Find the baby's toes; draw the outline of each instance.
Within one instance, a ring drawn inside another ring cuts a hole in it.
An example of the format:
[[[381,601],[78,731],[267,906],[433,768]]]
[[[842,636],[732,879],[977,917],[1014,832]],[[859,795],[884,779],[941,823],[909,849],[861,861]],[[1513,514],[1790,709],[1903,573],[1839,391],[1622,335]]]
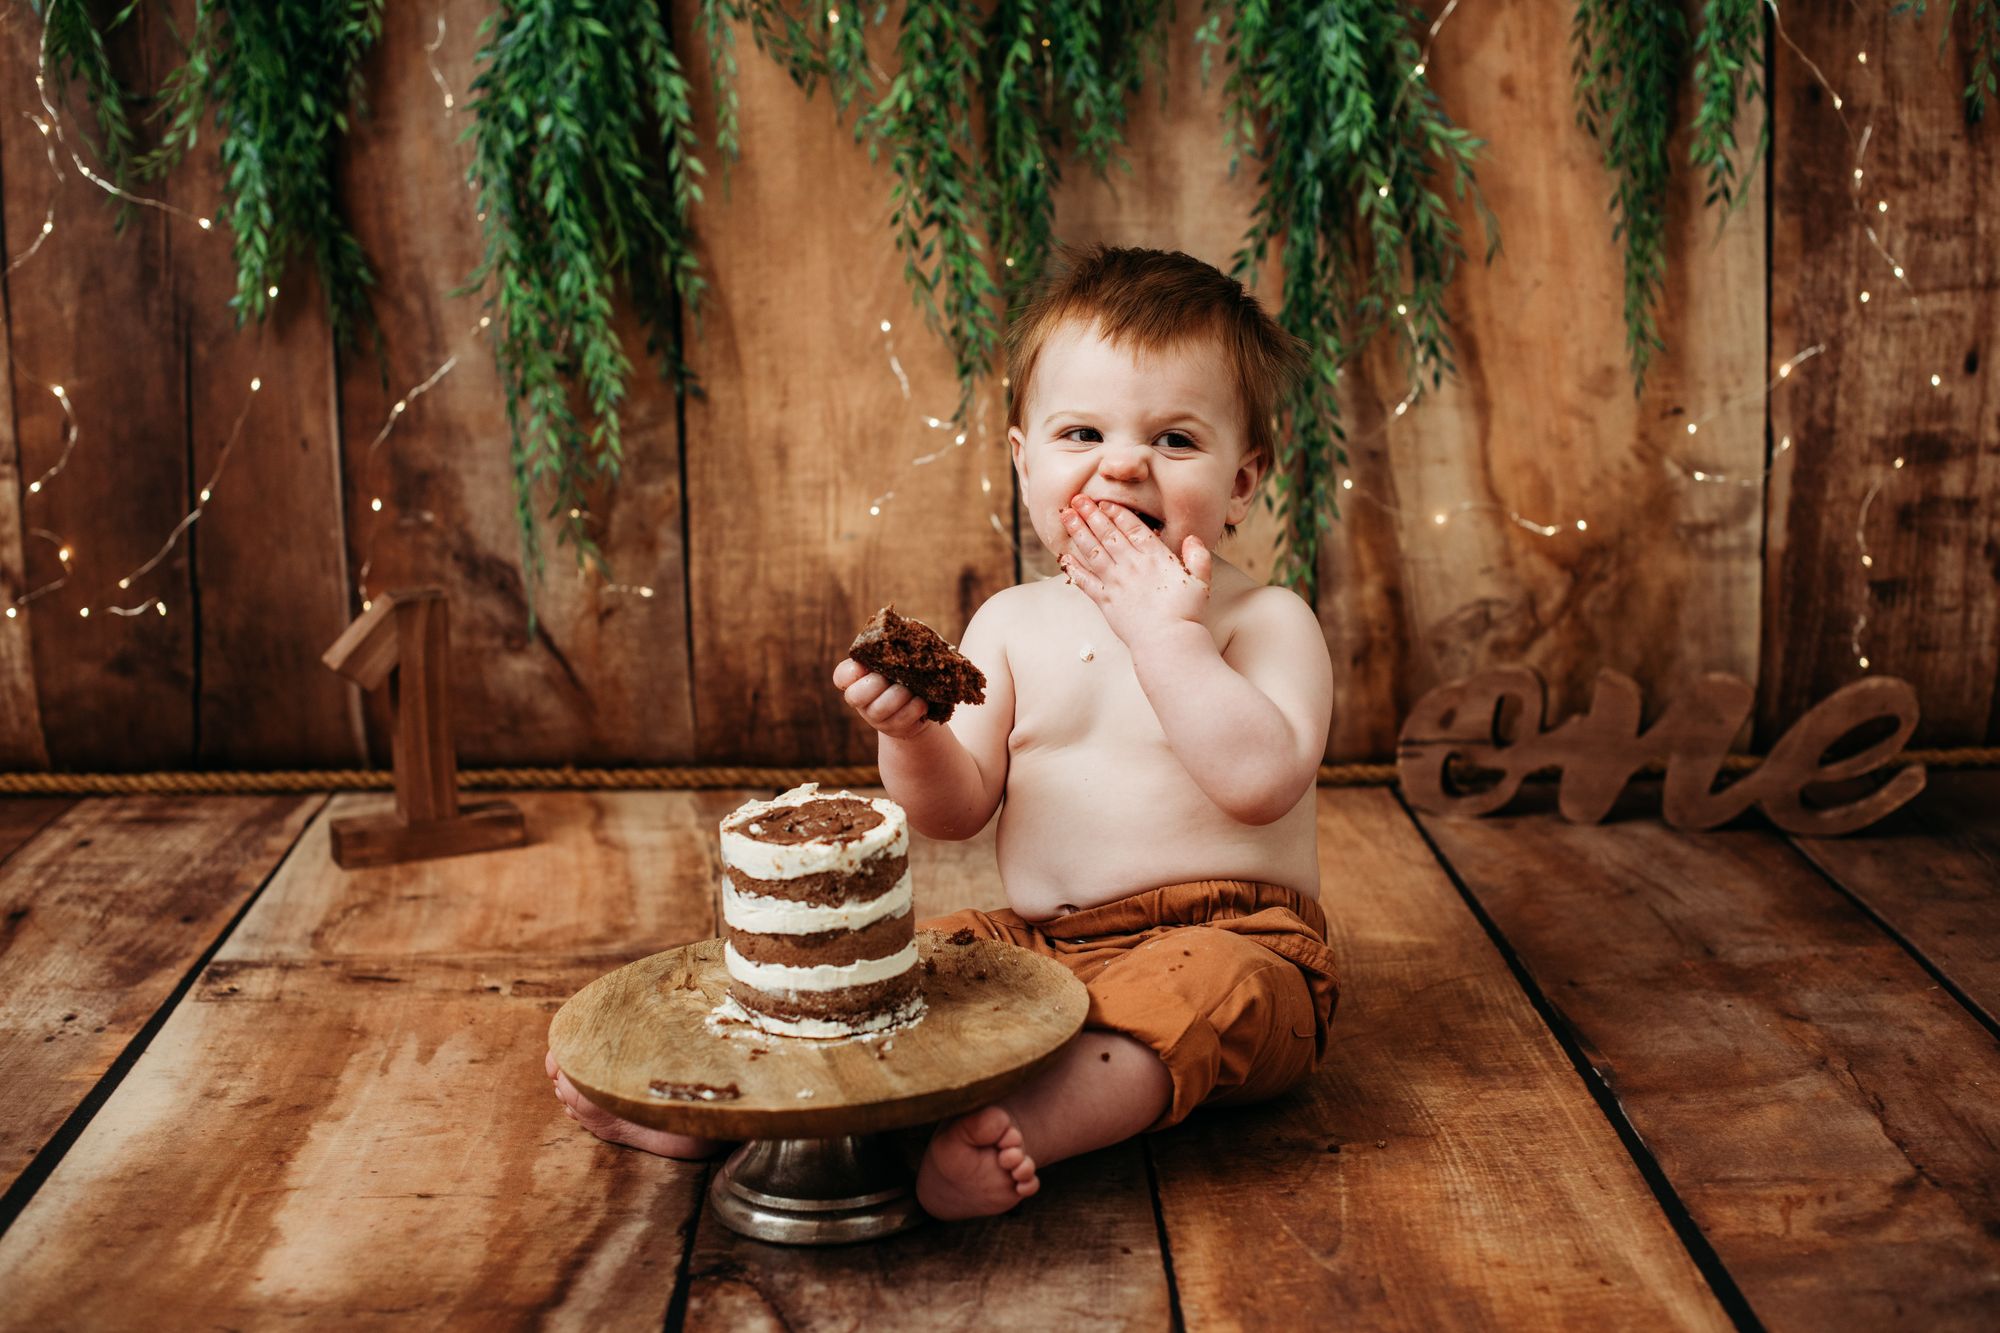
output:
[[[1024,1141],[1018,1125],[1010,1124],[1007,1129],[998,1139],[994,1145],[1000,1149],[1004,1150],[1021,1147]]]
[[[1003,1159],[1001,1165],[1011,1174],[1018,1184],[1033,1180],[1036,1176],[1036,1168],[1033,1159],[1023,1155],[1018,1162],[1010,1166]]]
[[[560,1069],[551,1049],[545,1053],[545,1071],[550,1080],[555,1080],[560,1073]]]
[[[1004,1170],[1012,1172],[1026,1159],[1025,1153],[1018,1147],[1007,1147],[1001,1149],[997,1156],[998,1165]]]
[[[1034,1176],[1024,1181],[1017,1180],[1015,1187],[1017,1196],[1023,1198],[1029,1197],[1038,1192],[1040,1183],[1038,1176]]]

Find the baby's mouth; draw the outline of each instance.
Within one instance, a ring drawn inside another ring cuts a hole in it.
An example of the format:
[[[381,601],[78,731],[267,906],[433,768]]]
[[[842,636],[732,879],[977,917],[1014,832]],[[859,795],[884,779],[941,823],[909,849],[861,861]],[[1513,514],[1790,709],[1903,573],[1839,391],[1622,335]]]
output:
[[[1125,509],[1136,517],[1155,534],[1160,533],[1165,527],[1164,520],[1128,504],[1117,501],[1100,501],[1099,504],[1111,504]]]

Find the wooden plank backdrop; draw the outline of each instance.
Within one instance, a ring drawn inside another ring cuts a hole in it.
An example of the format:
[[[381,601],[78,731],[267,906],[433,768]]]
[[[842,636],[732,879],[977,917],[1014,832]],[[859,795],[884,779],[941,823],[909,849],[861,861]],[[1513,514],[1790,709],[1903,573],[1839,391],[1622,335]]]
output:
[[[593,500],[615,583],[585,576],[554,546],[529,634],[500,387],[475,296],[455,296],[481,246],[463,142],[484,2],[391,7],[340,173],[344,202],[377,273],[382,350],[333,349],[306,270],[288,275],[268,326],[233,330],[228,236],[148,208],[116,233],[111,202],[70,168],[58,189],[34,125],[37,20],[17,5],[0,30],[0,182],[7,333],[0,363],[0,588],[13,597],[59,578],[58,545],[72,547],[74,576],[0,627],[0,766],[86,769],[387,762],[386,713],[330,677],[315,658],[367,595],[398,583],[438,583],[451,591],[459,673],[452,696],[462,762],[822,762],[871,759],[873,747],[826,680],[855,627],[888,600],[953,635],[998,587],[1048,572],[1039,550],[1017,551],[1002,399],[989,385],[963,447],[925,423],[955,401],[948,356],[912,304],[888,225],[890,173],[869,163],[823,92],[810,100],[740,32],[743,161],[712,175],[693,223],[710,292],[680,333],[703,392],[680,403],[628,322],[627,466],[615,491]],[[1834,8],[1773,43],[1774,151],[1745,208],[1721,227],[1687,170],[1674,187],[1662,355],[1638,397],[1626,369],[1610,179],[1574,114],[1567,14],[1561,7],[1469,5],[1443,27],[1428,72],[1453,118],[1490,142],[1478,165],[1505,247],[1489,267],[1469,208],[1471,259],[1451,291],[1460,378],[1397,420],[1405,375],[1381,349],[1349,373],[1354,487],[1321,555],[1318,607],[1339,674],[1329,758],[1385,757],[1410,699],[1441,680],[1499,662],[1535,664],[1567,711],[1600,665],[1633,673],[1656,706],[1700,672],[1721,668],[1759,681],[1762,737],[1861,670],[1850,637],[1863,613],[1870,667],[1911,677],[1926,711],[1921,741],[1979,744],[2000,733],[1996,475],[1994,131],[1962,119],[1963,57],[1936,55],[1937,23]],[[1071,170],[1056,203],[1061,238],[1173,246],[1225,263],[1250,213],[1254,172],[1226,178],[1215,85],[1201,89],[1187,13],[1132,113],[1128,175]],[[138,587],[115,587],[181,520],[245,408],[242,438],[202,520]],[[1871,125],[1865,194],[1922,304],[1900,301],[1847,196],[1857,137]],[[113,46],[129,79],[152,87],[174,50],[161,14],[142,10]],[[669,6],[707,142],[715,103],[690,0]],[[166,189],[168,202],[206,213],[220,204],[210,134]],[[24,490],[62,451],[61,382],[82,432],[69,466],[39,494]],[[1261,514],[1229,551],[1256,572],[1271,568],[1271,519]],[[1766,396],[1776,361],[1817,340],[1831,349]],[[168,614],[80,617],[80,609],[152,599]],[[1845,122],[1817,89],[1807,57],[1844,89]],[[1855,530],[1866,502],[1873,568],[1859,565]],[[54,190],[57,230],[29,257]],[[874,54],[893,66],[893,14]]]

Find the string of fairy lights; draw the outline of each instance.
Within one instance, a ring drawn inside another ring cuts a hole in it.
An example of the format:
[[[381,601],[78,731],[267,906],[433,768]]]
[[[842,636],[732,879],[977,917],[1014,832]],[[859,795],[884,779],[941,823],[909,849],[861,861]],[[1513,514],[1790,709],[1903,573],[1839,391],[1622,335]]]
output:
[[[1890,279],[1901,287],[1914,308],[1920,304],[1906,267],[1886,244],[1874,221],[1890,213],[1889,199],[1877,196],[1868,204],[1866,156],[1876,128],[1871,120],[1856,127],[1847,110],[1848,101],[1821,67],[1791,38],[1775,0],[1766,0],[1778,36],[1826,92],[1853,149],[1848,197],[1859,225]],[[1340,478],[1341,493],[1369,504],[1405,524],[1443,528],[1461,514],[1491,514],[1546,540],[1591,530],[1587,517],[1546,523],[1493,500],[1467,499],[1423,515],[1361,489],[1352,474]],[[1747,401],[1765,399],[1785,385],[1800,367],[1829,351],[1843,335],[1835,335],[1802,348],[1779,364],[1767,383],[1723,398],[1717,405],[1683,423],[1686,437],[1698,437],[1701,429]],[[1767,486],[1779,458],[1793,450],[1793,438],[1787,433],[1776,443],[1772,460],[1753,473],[1683,462],[1672,449],[1661,450],[1659,462],[1676,476],[1694,484],[1751,487]],[[1867,518],[1890,476],[1905,469],[1907,459],[1899,455],[1888,462],[1865,493],[1853,526],[1856,552],[1861,569],[1872,570],[1875,562],[1867,541]],[[1346,438],[1350,448],[1386,435],[1425,396],[1420,382],[1414,379],[1408,391],[1386,411],[1378,427]],[[1457,8],[1460,0],[1450,0],[1427,30],[1420,55],[1402,85],[1405,90],[1427,74],[1439,31]],[[1851,656],[1863,671],[1872,666],[1862,638],[1870,619],[1865,602],[1849,632]],[[894,352],[891,321],[884,319],[879,322],[890,369],[907,401],[911,396],[909,378]],[[867,505],[870,517],[879,517],[896,492],[892,487],[875,496]],[[1012,545],[1012,530],[996,510],[989,513],[990,524]],[[1412,346],[1417,336],[1405,304],[1395,308]],[[948,451],[936,448],[902,465],[907,468],[934,462]],[[1865,285],[1854,295],[1858,306],[1869,307],[1877,293]],[[953,423],[931,415],[923,420],[930,430],[952,429]],[[1943,389],[1943,376],[1933,371],[1926,376],[1932,390]],[[991,475],[981,468],[981,493],[993,493]],[[1855,65],[1866,68],[1869,55],[1865,49],[1856,51]],[[965,445],[967,437],[961,430],[953,445]],[[1001,389],[1011,387],[1003,375]]]
[[[7,264],[7,276],[38,254],[56,229],[56,198],[65,180],[64,157],[82,178],[125,203],[158,210],[212,233],[213,218],[129,191],[92,169],[65,137],[63,117],[48,95],[45,32],[37,54],[36,85],[43,115],[27,115],[43,136],[54,185],[47,210],[32,244]],[[1794,41],[1784,24],[1777,0],[1766,0],[1779,38],[1825,90],[1853,147],[1849,200],[1868,243],[1915,308],[1919,301],[1905,266],[1886,246],[1875,220],[1890,213],[1889,199],[1878,197],[1868,206],[1866,156],[1876,128],[1871,120],[1856,127],[1843,96],[1823,69]],[[116,580],[122,592],[159,566],[210,505],[264,382],[255,375],[196,504],[186,512],[150,558]],[[988,401],[981,395],[971,424],[924,416],[925,429],[951,433],[951,440],[906,462],[906,469],[930,465],[974,441],[981,456],[981,494],[997,495],[986,460]],[[396,400],[363,455],[369,466],[413,404],[455,369],[472,342],[488,331],[492,318],[483,315],[436,368]],[[1587,518],[1547,523],[1492,500],[1468,499],[1429,514],[1430,526],[1442,528],[1459,514],[1501,514],[1506,521],[1546,540],[1590,530]],[[1748,399],[1769,396],[1801,366],[1830,349],[1837,336],[1800,350],[1778,366],[1770,382],[1728,398],[1684,425],[1688,437]],[[1661,463],[1691,483],[1758,487],[1769,483],[1777,456],[1793,449],[1788,434],[1776,445],[1773,460],[1754,473],[1726,471],[1682,462],[1672,450],[1661,451]],[[63,412],[63,446],[55,463],[28,485],[28,494],[39,495],[68,466],[83,435],[71,390],[24,373],[23,377],[45,385]],[[66,539],[42,526],[29,533],[57,549],[62,575],[11,599],[4,608],[8,618],[72,581],[76,551]],[[1896,456],[1870,484],[1854,524],[1857,556],[1863,570],[1875,565],[1865,532],[1869,511],[1891,476],[1905,467],[1906,459]],[[434,37],[422,47],[446,118],[456,115],[457,98],[437,59],[448,29],[440,13]],[[1426,76],[1440,31],[1461,2],[1450,0],[1429,27],[1403,89]],[[1351,447],[1388,433],[1424,396],[1415,382],[1374,430],[1347,439]],[[1406,523],[1421,524],[1425,518],[1359,488],[1352,474],[1341,478],[1340,490]],[[913,401],[910,379],[895,349],[893,321],[883,317],[878,324],[884,355],[906,401]],[[367,535],[357,581],[364,608],[373,604],[367,583],[374,566],[374,547],[384,519],[376,517]],[[129,605],[107,602],[101,609],[111,615],[168,614],[165,600],[154,596]],[[1860,668],[1871,666],[1861,638],[1869,621],[1865,605],[1853,624],[1849,645]],[[1016,544],[1011,523],[993,503],[988,522],[1010,546]],[[649,585],[604,583],[601,592],[653,598]],[[891,486],[868,503],[869,517],[880,517],[897,492]],[[378,489],[367,505],[371,516],[382,516],[386,507]],[[1405,305],[1396,309],[1413,344],[1416,336]],[[397,516],[403,521],[434,522],[428,510]],[[1855,296],[1865,308],[1876,298],[1873,289],[1864,286]],[[1933,390],[1943,389],[1943,376],[1928,375]],[[1865,69],[1869,55],[1861,49],[1854,62]],[[94,609],[86,604],[77,613],[87,619]],[[1000,389],[1012,387],[1003,374]]]
[[[5,266],[8,277],[37,254],[56,229],[57,198],[68,178],[63,159],[86,181],[123,202],[191,222],[203,233],[214,232],[214,218],[124,188],[92,168],[66,137],[64,117],[49,94],[45,27],[38,46],[35,82],[42,115],[27,114],[42,136],[53,181],[50,201],[33,243]],[[251,376],[246,395],[194,505],[174,524],[154,554],[116,580],[117,589],[125,592],[164,562],[189,530],[205,515],[244,431],[253,404],[265,385],[260,374]],[[380,451],[416,401],[457,368],[471,343],[491,328],[491,317],[482,315],[438,366],[394,401],[363,455],[364,468],[381,467]],[[67,538],[45,527],[33,526],[29,534],[54,548],[63,573],[6,601],[4,616],[14,620],[31,604],[69,585],[75,575],[76,548]],[[55,463],[26,487],[29,495],[40,495],[69,464],[82,437],[74,394],[61,383],[48,383],[17,369],[22,378],[44,384],[60,406],[63,419],[63,446]],[[367,505],[372,522],[363,547],[356,585],[365,611],[373,606],[368,582],[386,506],[378,484]],[[458,100],[436,57],[447,36],[447,23],[440,12],[434,37],[423,46],[427,71],[436,85],[447,120],[455,114]],[[79,606],[79,618],[90,619],[94,610],[125,617],[151,612],[168,615],[166,599],[154,596],[126,606],[113,599],[97,607]],[[655,596],[651,586],[606,582],[600,590],[606,595]],[[395,517],[425,525],[435,522],[432,511],[421,509]],[[280,290],[272,284],[266,294],[275,300]]]

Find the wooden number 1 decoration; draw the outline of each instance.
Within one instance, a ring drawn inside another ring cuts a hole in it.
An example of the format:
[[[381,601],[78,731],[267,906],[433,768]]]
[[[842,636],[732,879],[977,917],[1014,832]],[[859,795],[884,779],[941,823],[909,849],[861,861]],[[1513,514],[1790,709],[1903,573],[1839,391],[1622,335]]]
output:
[[[504,800],[459,804],[455,757],[450,734],[448,602],[442,589],[422,588],[387,592],[349,626],[322,658],[326,665],[369,691],[389,682],[394,723],[393,751],[395,803],[393,810],[334,820],[331,826],[333,858],[345,869],[512,847],[526,842],[525,824],[518,808]]]

